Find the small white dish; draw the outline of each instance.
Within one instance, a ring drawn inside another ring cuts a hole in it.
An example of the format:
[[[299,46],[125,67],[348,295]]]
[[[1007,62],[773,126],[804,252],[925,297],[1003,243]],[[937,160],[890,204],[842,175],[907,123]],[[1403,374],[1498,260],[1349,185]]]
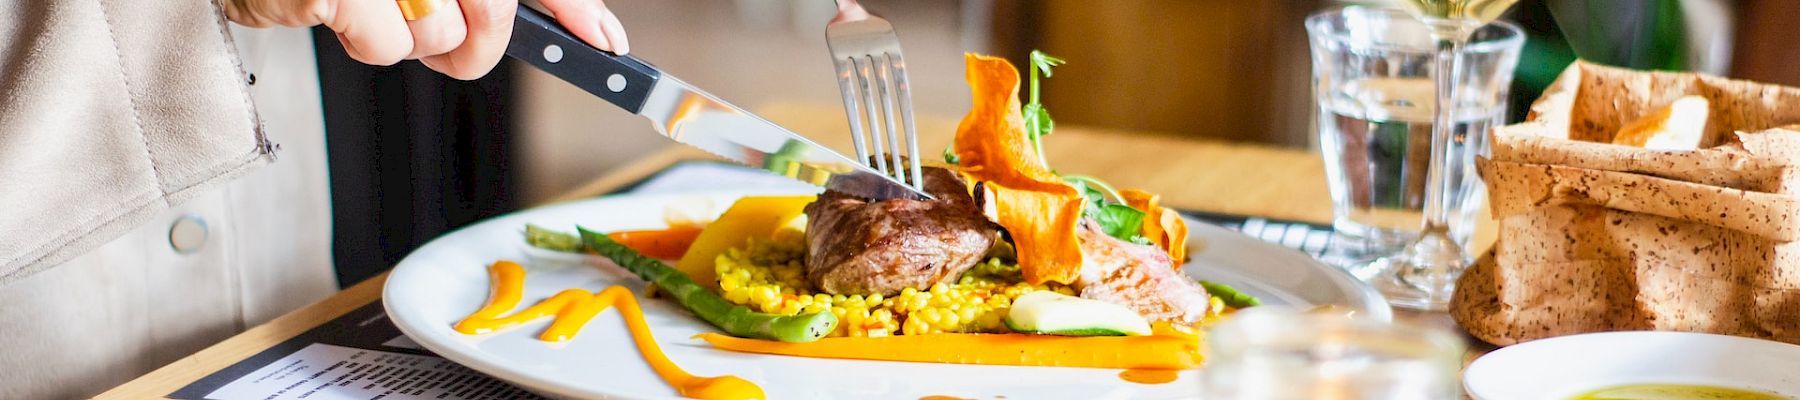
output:
[[[1563,399],[1602,388],[1631,384],[1687,384],[1717,386],[1768,392],[1800,399],[1800,346],[1765,340],[1699,333],[1634,331],[1583,334],[1544,339],[1501,348],[1474,361],[1464,372],[1464,388],[1476,400]]]

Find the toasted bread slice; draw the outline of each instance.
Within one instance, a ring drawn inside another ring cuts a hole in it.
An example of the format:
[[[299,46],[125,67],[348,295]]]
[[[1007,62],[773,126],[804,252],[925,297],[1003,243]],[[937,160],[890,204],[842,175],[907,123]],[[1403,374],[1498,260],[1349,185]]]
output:
[[[1614,135],[1612,143],[1616,144],[1663,150],[1693,150],[1699,148],[1703,138],[1709,111],[1708,101],[1703,97],[1691,95],[1679,98],[1670,104],[1642,118],[1627,125]]]

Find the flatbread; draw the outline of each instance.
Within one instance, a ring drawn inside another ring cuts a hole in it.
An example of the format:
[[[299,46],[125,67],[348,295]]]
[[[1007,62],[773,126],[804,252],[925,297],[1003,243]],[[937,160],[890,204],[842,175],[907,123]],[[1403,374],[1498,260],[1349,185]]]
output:
[[[1800,149],[1800,89],[1693,74],[1633,71],[1578,62],[1568,68],[1532,107],[1528,121],[1491,130],[1492,156],[1476,160],[1488,188],[1491,212],[1501,225],[1494,251],[1472,266],[1460,281],[1451,305],[1451,315],[1476,338],[1503,345],[1554,336],[1597,331],[1649,329],[1721,333],[1800,343],[1800,225],[1800,179],[1795,175]],[[1613,135],[1684,96],[1698,96],[1707,100],[1709,113],[1698,150],[1650,149],[1612,144]]]

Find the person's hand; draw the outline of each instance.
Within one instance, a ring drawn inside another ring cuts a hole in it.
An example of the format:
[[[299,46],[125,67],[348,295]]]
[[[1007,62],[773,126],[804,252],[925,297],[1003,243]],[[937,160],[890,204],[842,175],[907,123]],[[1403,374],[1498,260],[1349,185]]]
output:
[[[226,17],[233,22],[252,27],[276,25],[305,27],[323,24],[333,30],[351,58],[367,64],[391,65],[405,59],[417,59],[430,68],[457,79],[474,79],[489,73],[502,57],[511,33],[518,0],[442,0],[435,12],[413,21],[406,21],[395,0],[224,0],[223,6]],[[569,31],[590,45],[622,55],[630,50],[621,22],[600,0],[542,0],[541,4]]]

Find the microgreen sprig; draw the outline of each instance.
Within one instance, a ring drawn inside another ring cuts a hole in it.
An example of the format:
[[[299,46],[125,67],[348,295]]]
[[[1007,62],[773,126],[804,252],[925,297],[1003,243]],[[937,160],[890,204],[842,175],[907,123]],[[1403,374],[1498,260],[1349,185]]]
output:
[[[1042,137],[1050,134],[1054,129],[1054,122],[1040,100],[1040,72],[1043,78],[1051,77],[1053,67],[1065,64],[1065,60],[1052,56],[1035,49],[1030,55],[1029,74],[1029,102],[1022,107],[1022,115],[1026,125],[1028,135],[1032,141],[1041,165],[1048,169],[1047,161],[1043,150]]]

